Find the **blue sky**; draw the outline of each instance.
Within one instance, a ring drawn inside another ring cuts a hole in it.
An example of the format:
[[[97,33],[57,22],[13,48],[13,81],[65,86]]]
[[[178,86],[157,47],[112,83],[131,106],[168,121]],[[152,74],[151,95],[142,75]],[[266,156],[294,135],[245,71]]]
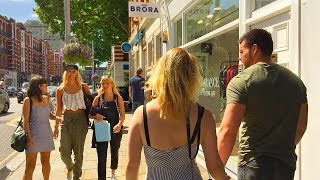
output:
[[[10,17],[14,19],[18,22],[22,22],[23,23],[27,20],[33,20],[38,19],[36,15],[33,11],[33,8],[36,7],[34,0],[0,0],[0,15],[10,18]]]

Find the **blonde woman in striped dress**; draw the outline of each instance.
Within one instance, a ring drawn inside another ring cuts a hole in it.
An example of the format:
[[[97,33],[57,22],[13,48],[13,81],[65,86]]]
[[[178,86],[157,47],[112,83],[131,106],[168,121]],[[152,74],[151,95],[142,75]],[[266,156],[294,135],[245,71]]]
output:
[[[196,58],[188,53],[182,48],[174,48],[166,53],[159,61],[148,81],[152,91],[156,94],[157,98],[151,101],[144,106],[140,106],[134,113],[129,130],[128,151],[128,163],[126,169],[126,178],[129,180],[137,180],[142,148],[144,152],[147,165],[147,172],[146,179],[151,180],[181,180],[197,180],[202,179],[200,172],[195,160],[199,145],[201,145],[205,156],[206,165],[209,172],[216,180],[226,179],[226,174],[221,160],[218,154],[217,150],[216,127],[213,115],[196,102],[201,86],[201,77]]]

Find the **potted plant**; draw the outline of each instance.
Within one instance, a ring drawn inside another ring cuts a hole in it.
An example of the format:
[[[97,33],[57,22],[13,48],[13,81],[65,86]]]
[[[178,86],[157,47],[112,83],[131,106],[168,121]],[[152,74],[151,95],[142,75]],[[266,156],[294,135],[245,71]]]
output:
[[[78,64],[82,66],[86,66],[92,64],[92,54],[90,48],[87,46],[79,43],[75,41],[76,42],[71,42],[63,47],[60,51],[61,55],[63,59],[66,64]]]

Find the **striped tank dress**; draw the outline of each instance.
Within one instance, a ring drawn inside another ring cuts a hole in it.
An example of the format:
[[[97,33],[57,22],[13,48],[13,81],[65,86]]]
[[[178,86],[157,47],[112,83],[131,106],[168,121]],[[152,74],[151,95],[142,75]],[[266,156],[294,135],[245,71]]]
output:
[[[151,147],[150,143],[145,104],[143,108],[144,123],[146,139],[148,145],[144,145],[144,151],[147,167],[146,180],[202,180],[201,174],[196,162],[195,163],[195,159],[190,160],[188,145],[172,150],[159,150]],[[192,157],[196,156],[198,148],[198,144],[191,144],[191,151]],[[198,118],[199,126],[201,121],[202,115],[201,118]],[[194,133],[197,133],[195,129]]]

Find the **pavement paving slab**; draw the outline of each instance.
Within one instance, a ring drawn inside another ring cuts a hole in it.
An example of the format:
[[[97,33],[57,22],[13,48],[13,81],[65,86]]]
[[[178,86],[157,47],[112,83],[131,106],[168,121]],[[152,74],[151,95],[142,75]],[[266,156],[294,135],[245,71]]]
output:
[[[82,180],[97,180],[97,157],[96,150],[91,147],[92,130],[89,130],[85,141],[84,154],[83,171]],[[0,172],[0,180],[13,180],[22,179],[24,173],[25,167],[25,152],[20,153],[7,164]],[[125,132],[123,135],[119,152],[119,166],[116,172],[117,180],[125,180],[125,168],[127,161],[127,144],[128,136],[127,132],[132,114],[126,114],[126,120],[124,123]],[[60,137],[54,140],[55,147],[56,147],[54,151],[52,151],[50,160],[51,166],[51,170],[50,179],[57,180],[61,180],[65,178],[66,171],[65,166],[60,157],[60,154],[58,149],[60,141]],[[34,180],[43,180],[41,169],[40,155],[38,154],[37,162],[33,177]],[[145,179],[146,169],[146,165],[143,153],[141,156],[141,162],[139,172],[139,180]],[[107,156],[107,179],[110,178],[110,149]],[[202,175],[204,179],[207,179],[208,175],[206,170],[200,166],[199,167]],[[52,128],[54,125],[54,121],[50,121]]]

